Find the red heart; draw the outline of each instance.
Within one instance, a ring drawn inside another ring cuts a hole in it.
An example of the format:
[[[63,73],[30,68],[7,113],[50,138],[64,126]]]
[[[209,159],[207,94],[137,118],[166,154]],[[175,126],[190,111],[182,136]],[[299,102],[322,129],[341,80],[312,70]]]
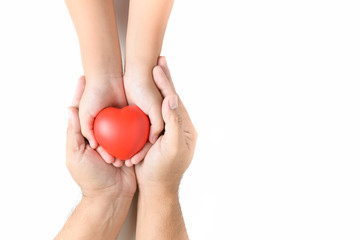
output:
[[[94,121],[94,133],[96,141],[111,155],[121,160],[125,160],[130,158],[143,148],[148,138],[150,125],[148,117],[136,106],[127,106],[121,109],[110,107],[106,108],[99,112]]]

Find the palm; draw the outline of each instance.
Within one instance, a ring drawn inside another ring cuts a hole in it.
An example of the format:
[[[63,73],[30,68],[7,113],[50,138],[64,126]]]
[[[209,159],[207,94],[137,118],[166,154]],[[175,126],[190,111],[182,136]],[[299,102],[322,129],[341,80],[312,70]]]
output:
[[[107,164],[101,157],[97,152],[88,145],[85,146],[85,141],[80,144],[81,148],[82,148],[78,155],[76,160],[67,164],[70,164],[69,169],[73,177],[74,175],[79,177],[74,177],[75,181],[79,184],[82,189],[95,190],[106,190],[107,192],[111,192],[115,194],[121,193],[122,194],[133,194],[136,189],[136,181],[134,169],[133,167],[129,168],[125,167],[117,168],[112,165]],[[82,186],[82,183],[86,183],[86,186]]]
[[[146,181],[158,181],[159,177],[160,179],[163,173],[159,170],[164,167],[164,163],[166,166],[166,162],[163,158],[163,156],[161,153],[161,145],[163,140],[163,136],[160,136],[159,138],[154,145],[151,146],[145,157],[144,161],[140,162],[139,164],[135,165],[135,170],[137,179],[139,184],[140,184]]]
[[[80,77],[73,101],[73,107],[70,108],[70,116],[72,124],[69,124],[67,139],[67,166],[74,179],[82,189],[89,192],[94,191],[100,191],[104,190],[113,194],[133,194],[136,189],[136,181],[134,168],[117,168],[112,165],[107,164],[98,152],[90,147],[81,133],[81,131],[78,107],[83,96],[85,96],[85,77]]]
[[[93,126],[94,120],[97,114],[103,109],[107,107],[116,107],[121,108],[127,105],[126,97],[124,91],[122,81],[118,81],[114,83],[108,81],[94,86],[90,85],[86,85],[85,89],[81,98],[81,101],[79,98],[79,111],[80,121],[82,133],[89,141],[91,146],[94,148],[97,146],[95,138],[93,132]]]
[[[149,138],[150,142],[154,144],[154,137],[158,137],[164,126],[161,116],[161,108],[162,98],[160,93],[155,84],[151,75],[140,75],[136,74],[131,76],[127,75],[124,76],[124,81],[126,96],[129,104],[133,105],[137,105],[144,113],[148,115],[151,123]],[[137,80],[141,78],[143,80]]]

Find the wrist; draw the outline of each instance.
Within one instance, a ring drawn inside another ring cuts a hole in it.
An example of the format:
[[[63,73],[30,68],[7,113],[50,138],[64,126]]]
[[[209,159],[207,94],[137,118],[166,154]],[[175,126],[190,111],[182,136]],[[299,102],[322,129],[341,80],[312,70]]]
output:
[[[96,213],[104,215],[109,215],[108,217],[116,215],[120,209],[127,206],[128,205],[130,206],[133,197],[127,196],[120,196],[116,198],[112,197],[102,196],[93,197],[83,196],[80,203],[85,205],[90,206],[94,209]]]
[[[124,79],[125,81],[126,77],[136,77],[136,79],[143,79],[143,77],[140,77],[140,78],[137,76],[146,76],[148,75],[152,77],[152,73],[153,69],[156,65],[154,65],[148,62],[149,61],[144,61],[138,60],[140,61],[131,62],[127,62],[125,68]]]
[[[115,220],[122,217],[119,216],[127,214],[127,210],[130,206],[133,199],[127,196],[123,196],[116,198],[100,197],[102,196],[96,197],[89,197],[83,196],[80,202],[80,205],[86,206],[86,209],[91,209],[92,217],[96,218],[102,221],[102,224],[106,224],[117,221]]]
[[[103,202],[108,204],[111,203],[125,202],[127,201],[131,202],[133,198],[136,191],[136,187],[133,191],[123,191],[107,189],[99,190],[93,191],[95,190],[82,189],[82,199],[88,202],[92,202],[97,203]]]
[[[150,57],[138,56],[134,58],[126,57],[125,72],[126,74],[126,71],[132,71],[143,70],[152,71],[152,70],[157,64],[157,57]]]
[[[165,199],[169,198],[171,199],[178,198],[178,196],[179,184],[176,182],[172,184],[154,184],[156,183],[148,184],[140,184],[139,182],[139,193],[143,195],[145,198],[150,199],[164,198]]]
[[[143,191],[139,190],[138,205],[138,211],[140,215],[148,215],[148,213],[154,212],[158,212],[171,206],[179,204],[179,197],[178,192],[171,192],[159,190],[155,191]]]
[[[101,73],[103,74],[97,73],[99,74],[89,74],[85,75],[87,84],[92,85],[103,85],[104,83],[113,84],[122,84],[123,80],[123,75],[120,73]]]
[[[94,230],[92,238],[95,239],[115,239],[115,238],[120,230],[123,223],[124,222],[131,204],[131,200],[127,197],[121,197],[114,199],[98,196],[100,197],[91,197],[83,196],[76,210],[78,214],[82,215],[82,221],[86,221],[86,227]]]

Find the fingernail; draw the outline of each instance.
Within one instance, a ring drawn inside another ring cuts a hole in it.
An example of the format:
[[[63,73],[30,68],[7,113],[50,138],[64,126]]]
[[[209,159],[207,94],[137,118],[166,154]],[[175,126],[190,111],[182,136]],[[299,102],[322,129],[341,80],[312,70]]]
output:
[[[175,95],[171,96],[170,95],[169,101],[169,105],[170,109],[176,109],[178,106],[178,97]]]
[[[153,144],[157,141],[158,137],[159,136],[153,136],[152,138],[152,142]]]

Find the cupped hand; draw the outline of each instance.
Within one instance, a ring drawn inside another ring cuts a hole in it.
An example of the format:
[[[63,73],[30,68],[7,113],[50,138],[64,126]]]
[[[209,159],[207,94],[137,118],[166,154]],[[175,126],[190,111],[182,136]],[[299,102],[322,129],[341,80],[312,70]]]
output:
[[[139,67],[133,71],[129,70],[126,71],[124,77],[124,83],[127,101],[128,101],[129,105],[137,105],[143,112],[149,116],[151,126],[150,127],[149,140],[146,146],[155,143],[164,128],[164,123],[161,114],[161,109],[162,97],[159,91],[154,83],[151,69],[149,70]],[[141,161],[144,157],[147,152],[143,150],[149,149],[145,147],[145,148],[130,159],[125,161],[127,166],[131,166]]]
[[[129,168],[124,166],[117,168],[110,164],[107,164],[97,151],[90,147],[81,132],[81,131],[78,107],[84,96],[83,94],[85,86],[85,79],[83,76],[79,81],[72,105],[69,109],[69,123],[67,132],[66,159],[67,168],[76,182],[80,187],[84,196],[89,197],[119,197],[120,195],[132,197],[136,190],[136,179],[133,167]]]
[[[162,103],[162,117],[165,123],[165,133],[152,145],[148,144],[142,151],[146,151],[147,153],[144,160],[135,166],[136,173],[139,189],[143,189],[162,188],[171,191],[177,191],[181,178],[191,162],[194,153],[197,137],[197,133],[184,106],[176,92],[164,57],[160,57],[158,64],[153,70],[154,80],[164,99]]]
[[[122,78],[114,78],[110,79],[104,79],[104,81],[86,81],[85,89],[79,105],[79,113],[81,129],[82,134],[89,142],[90,146],[98,151],[98,152],[107,163],[111,163],[115,166],[120,168],[123,163],[123,161],[116,159],[105,151],[101,146],[99,146],[94,136],[93,128],[94,120],[97,114],[102,110],[107,107],[116,107],[121,108],[127,106],[127,102],[125,94],[124,89]]]

